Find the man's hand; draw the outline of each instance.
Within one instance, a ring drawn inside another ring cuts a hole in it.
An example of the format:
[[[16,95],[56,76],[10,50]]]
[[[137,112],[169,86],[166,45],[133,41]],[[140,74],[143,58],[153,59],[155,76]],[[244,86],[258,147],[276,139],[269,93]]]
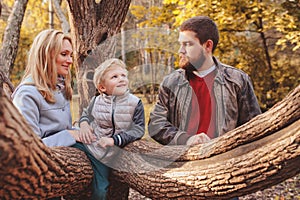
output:
[[[83,121],[85,122],[81,122],[80,125],[79,138],[80,142],[88,144],[92,143],[92,142],[96,141],[97,138],[96,137],[91,126],[87,123],[89,122]]]
[[[113,138],[107,137],[103,137],[99,139],[97,143],[97,145],[102,146],[100,147],[105,148],[109,146],[114,146],[114,142]]]
[[[188,145],[192,145],[201,144],[205,143],[211,140],[205,133],[201,133],[196,135],[195,135],[191,137],[188,139],[186,144]]]

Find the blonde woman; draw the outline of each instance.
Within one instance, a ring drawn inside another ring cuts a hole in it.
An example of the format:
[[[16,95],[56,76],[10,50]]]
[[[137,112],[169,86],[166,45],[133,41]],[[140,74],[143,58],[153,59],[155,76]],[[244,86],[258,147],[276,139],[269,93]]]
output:
[[[76,143],[78,137],[75,130],[72,130],[72,122],[70,108],[70,101],[72,97],[72,93],[70,71],[70,67],[73,62],[72,57],[73,50],[72,45],[71,38],[64,34],[63,32],[55,30],[44,30],[37,35],[33,42],[29,52],[27,64],[24,75],[21,82],[14,92],[12,96],[14,104],[25,118],[34,131],[42,140],[44,144],[51,147],[56,146],[70,146]]]
[[[70,108],[70,101],[72,97],[72,93],[70,71],[70,67],[73,62],[72,57],[73,50],[71,38],[60,31],[49,29],[39,33],[34,40],[29,52],[27,64],[24,75],[21,82],[14,92],[12,96],[14,104],[25,118],[34,131],[42,140],[44,144],[50,147],[59,146],[70,146],[81,149],[79,144],[76,141],[80,142],[78,131],[73,129]],[[104,175],[100,174],[99,168],[102,168],[102,164],[91,155],[87,153],[92,165],[94,173],[94,177],[92,183],[92,193],[93,199],[105,199],[106,191],[102,189],[102,176],[107,176],[107,172],[101,171]],[[51,199],[60,199],[60,197]]]

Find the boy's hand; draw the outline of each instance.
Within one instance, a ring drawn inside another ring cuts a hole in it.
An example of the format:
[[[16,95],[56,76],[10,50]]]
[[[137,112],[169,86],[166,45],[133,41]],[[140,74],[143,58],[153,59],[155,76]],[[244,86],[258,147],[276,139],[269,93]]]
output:
[[[109,146],[114,146],[114,142],[113,138],[105,137],[103,137],[99,139],[97,143],[97,145],[102,146],[100,147],[105,148]]]
[[[83,121],[85,122],[81,122],[80,125],[79,138],[82,143],[86,143],[89,144],[96,141],[97,138],[93,132],[93,131],[92,127],[87,123],[89,122]]]

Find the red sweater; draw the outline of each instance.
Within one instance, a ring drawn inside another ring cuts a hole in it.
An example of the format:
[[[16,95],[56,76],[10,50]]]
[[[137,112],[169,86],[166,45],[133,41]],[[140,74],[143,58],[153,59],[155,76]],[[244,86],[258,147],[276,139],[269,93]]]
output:
[[[203,132],[207,134],[211,139],[216,137],[215,132],[215,121],[216,109],[215,98],[213,92],[213,82],[216,74],[216,70],[215,70],[202,78],[198,76],[193,74],[190,78],[189,82],[194,91],[192,99],[190,118],[187,131],[188,135],[193,135],[198,134]]]

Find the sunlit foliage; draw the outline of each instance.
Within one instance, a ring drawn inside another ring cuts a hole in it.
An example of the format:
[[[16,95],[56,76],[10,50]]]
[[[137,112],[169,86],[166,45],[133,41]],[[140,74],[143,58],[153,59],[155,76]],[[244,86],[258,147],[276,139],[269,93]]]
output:
[[[41,1],[29,0],[27,6],[24,18],[21,29],[20,38],[17,57],[15,61],[12,73],[11,72],[10,78],[15,86],[19,83],[21,77],[22,77],[26,63],[27,55],[28,52],[33,39],[42,30],[50,28],[49,21],[49,6],[48,1]],[[6,21],[0,18],[0,25],[1,37],[0,46],[1,44],[3,35],[6,25]],[[2,0],[2,3],[6,5],[10,8],[12,8],[14,1],[12,0]],[[60,29],[60,24],[54,13],[54,28]]]
[[[168,25],[172,31],[177,31],[178,26],[185,20],[196,15],[206,15],[215,20],[219,28],[221,37],[215,56],[223,62],[244,70],[249,74],[253,81],[256,93],[262,109],[266,110],[280,100],[291,90],[300,83],[299,59],[300,35],[299,23],[300,15],[299,2],[290,0],[281,1],[267,0],[254,1],[238,0],[220,0],[216,1],[212,0],[164,0],[162,6],[145,7],[145,5],[131,6],[131,11],[139,22],[139,27],[150,26],[157,26]]]

